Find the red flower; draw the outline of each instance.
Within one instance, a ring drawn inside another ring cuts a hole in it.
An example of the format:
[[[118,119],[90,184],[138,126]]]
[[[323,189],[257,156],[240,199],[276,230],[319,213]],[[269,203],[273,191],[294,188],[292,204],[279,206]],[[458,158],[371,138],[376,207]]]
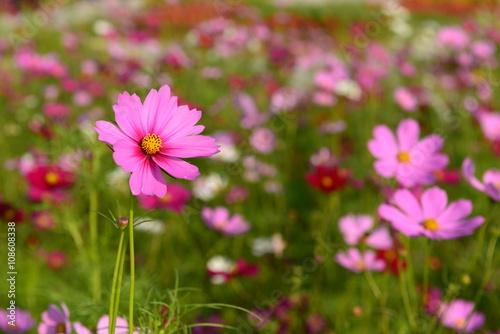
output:
[[[330,167],[318,166],[311,172],[306,173],[305,178],[309,184],[325,193],[330,193],[343,187],[344,187],[348,180],[349,176],[349,171],[345,169],[341,169],[337,167]]]
[[[29,195],[30,199],[36,202],[40,201],[45,198],[59,198],[60,192],[64,189],[73,186],[75,177],[73,173],[64,170],[58,166],[54,165],[50,166],[42,165],[33,169],[26,175],[29,183]]]

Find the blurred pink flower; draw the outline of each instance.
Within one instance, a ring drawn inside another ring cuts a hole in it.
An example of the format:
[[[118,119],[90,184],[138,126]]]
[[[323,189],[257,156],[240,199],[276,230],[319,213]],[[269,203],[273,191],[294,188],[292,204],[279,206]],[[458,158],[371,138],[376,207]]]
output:
[[[99,140],[112,145],[114,150],[113,157],[116,163],[122,167],[124,171],[132,173],[129,183],[133,195],[155,195],[159,197],[164,197],[168,191],[162,170],[173,177],[193,180],[200,175],[197,167],[178,158],[206,157],[216,154],[219,150],[213,138],[199,135],[205,127],[201,125],[195,125],[201,117],[201,111],[177,105],[177,97],[171,95],[169,85],[164,85],[159,91],[151,90],[143,105],[138,96],[125,92],[118,97],[118,104],[114,106],[116,120],[120,128],[106,121],[98,121],[93,129],[99,133]]]
[[[97,324],[97,329],[96,334],[108,334],[109,332],[109,328],[110,320],[109,315],[103,315],[99,320]],[[116,323],[115,334],[125,334],[129,333],[129,326],[127,320],[118,316],[116,320]],[[133,334],[138,334],[138,332],[134,331]]]
[[[383,204],[378,209],[379,215],[386,220],[391,222],[394,228],[404,234],[410,237],[424,236],[431,239],[454,239],[472,234],[477,227],[481,225],[485,221],[484,217],[480,216],[468,219],[465,218],[472,212],[472,205],[471,201],[463,199],[453,202],[448,205],[448,199],[445,191],[437,187],[433,187],[424,191],[420,200],[407,189],[399,189],[394,195],[394,199],[395,205]]]
[[[218,231],[223,234],[230,236],[235,235],[246,233],[250,229],[250,225],[245,221],[241,215],[237,214],[230,216],[230,213],[228,209],[223,207],[210,208],[206,207],[202,209],[201,215],[204,221],[207,226],[213,229]]]
[[[177,183],[168,183],[167,185],[168,191],[164,197],[150,196],[149,195],[139,194],[138,199],[140,206],[146,210],[159,209],[171,210],[178,213],[182,212],[186,204],[186,202],[190,200],[191,196],[189,189]]]
[[[10,310],[0,310],[0,330],[6,333],[23,333],[28,331],[34,327],[36,323],[29,311],[23,310],[16,306],[14,312],[15,325],[8,324],[13,320],[11,316],[12,314]]]
[[[500,112],[481,112],[478,116],[478,120],[480,124],[481,128],[486,139],[492,142],[500,140]]]
[[[493,168],[487,171],[483,175],[483,182],[481,183],[474,175],[475,169],[475,165],[472,160],[468,156],[464,161],[462,165],[462,172],[464,177],[472,186],[480,191],[485,193],[492,199],[496,201],[500,201],[500,169]]]
[[[353,246],[363,243],[376,249],[389,249],[392,247],[393,243],[389,230],[385,227],[379,227],[373,230],[374,221],[372,217],[368,215],[358,215],[350,214],[340,218],[339,223],[339,228],[343,236],[346,243]]]
[[[251,145],[257,152],[266,154],[271,153],[274,149],[276,140],[274,132],[267,128],[257,128],[252,133],[249,140]]]
[[[55,271],[56,271],[62,268],[66,264],[68,260],[65,252],[61,250],[57,250],[59,251],[53,251],[46,254],[46,262],[49,267]]]
[[[461,28],[457,26],[447,26],[449,27],[444,27],[440,29],[437,35],[437,40],[445,46],[454,49],[462,49],[466,47],[469,43],[469,37],[467,33]]]
[[[439,316],[443,326],[456,330],[457,332],[464,333],[474,332],[483,326],[485,319],[484,314],[480,312],[474,312],[474,303],[461,299],[457,299],[447,303],[443,303],[439,311]]]
[[[63,198],[65,189],[72,187],[75,181],[75,175],[72,173],[61,168],[59,165],[54,164],[52,165],[40,165],[33,168],[26,174],[29,185],[28,194],[31,201],[38,202],[44,200],[56,200],[56,202]]]
[[[43,108],[43,112],[48,116],[52,118],[59,119],[65,118],[67,116],[71,113],[71,108],[67,104],[61,103],[46,103]]]
[[[344,252],[338,252],[335,257],[336,262],[337,262],[342,266],[347,269],[357,273],[360,273],[366,270],[371,271],[381,271],[385,270],[386,265],[384,261],[376,258],[375,252],[368,250],[362,253],[356,248],[350,248]]]
[[[38,327],[38,334],[50,334],[71,333],[72,329],[71,323],[69,319],[70,315],[69,311],[66,305],[62,302],[60,310],[55,304],[51,304],[48,309],[42,313],[42,321]]]
[[[418,106],[418,101],[417,99],[408,88],[404,87],[399,87],[395,90],[394,94],[394,98],[397,104],[404,110],[408,112],[412,112],[417,110]]]
[[[51,212],[47,210],[43,210],[45,211],[38,211],[33,213],[32,216],[33,225],[35,229],[39,231],[43,231],[48,230],[54,228],[57,224]]]
[[[435,182],[433,172],[443,168],[448,164],[448,156],[440,152],[443,145],[443,140],[441,136],[433,134],[426,137],[419,141],[418,139],[420,131],[419,123],[412,119],[406,119],[401,121],[397,129],[397,138],[386,125],[379,125],[375,127],[373,132],[374,138],[368,142],[368,148],[372,155],[379,160],[374,163],[374,167],[378,174],[386,178],[395,177],[397,181],[407,188],[419,184],[431,184]]]
[[[211,258],[207,263],[207,272],[213,284],[222,284],[231,281],[234,277],[249,276],[256,276],[259,272],[259,267],[256,265],[250,264],[244,259],[239,259],[235,262],[223,256],[218,255]]]
[[[226,203],[229,204],[233,204],[245,201],[248,198],[249,194],[247,188],[243,186],[233,186],[228,192],[225,198]]]

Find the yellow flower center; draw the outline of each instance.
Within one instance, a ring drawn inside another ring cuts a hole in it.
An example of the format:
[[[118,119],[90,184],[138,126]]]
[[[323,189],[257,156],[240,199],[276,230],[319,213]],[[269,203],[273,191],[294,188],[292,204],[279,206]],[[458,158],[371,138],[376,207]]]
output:
[[[328,176],[324,176],[321,178],[321,182],[322,186],[327,187],[331,187],[333,185],[333,181],[332,177]]]
[[[431,231],[435,231],[435,230],[439,229],[439,225],[437,221],[436,220],[431,218],[432,219],[428,219],[424,220],[423,224],[424,228]]]
[[[168,193],[162,198],[160,198],[160,201],[164,203],[169,203],[172,199],[172,195],[169,193]]]
[[[155,154],[160,151],[160,150],[162,146],[162,139],[158,136],[154,134],[148,134],[148,135],[144,137],[141,141],[141,147],[144,153],[148,154],[146,155],[151,155]]]
[[[355,263],[355,268],[359,270],[364,270],[366,267],[364,262],[363,261],[359,261]]]
[[[50,185],[56,185],[60,180],[60,178],[58,174],[54,172],[48,172],[45,176],[45,181]]]
[[[64,323],[58,323],[56,327],[56,331],[58,334],[61,333],[66,333],[66,327]]]
[[[465,329],[466,325],[466,323],[465,319],[461,318],[460,318],[455,321],[455,323],[456,329],[461,330]]]
[[[406,163],[410,162],[410,154],[406,152],[400,152],[397,156],[397,160],[398,158],[399,162]]]

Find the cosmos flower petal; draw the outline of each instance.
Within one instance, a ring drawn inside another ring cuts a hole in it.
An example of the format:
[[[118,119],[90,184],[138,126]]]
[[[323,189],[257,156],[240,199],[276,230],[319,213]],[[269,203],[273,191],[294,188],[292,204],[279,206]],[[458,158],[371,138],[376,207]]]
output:
[[[394,201],[398,207],[402,209],[408,216],[412,217],[417,220],[421,220],[425,218],[424,217],[420,204],[413,194],[409,190],[405,189],[402,189],[395,192],[394,197]]]
[[[396,160],[392,158],[386,158],[388,159],[379,160],[374,162],[374,168],[378,174],[384,177],[393,177],[395,174],[397,170],[398,166],[398,164]]]
[[[411,237],[415,237],[420,235],[422,231],[422,227],[415,223],[415,221],[410,218],[397,209],[392,206],[386,204],[382,204],[378,210],[379,215],[383,218],[391,223],[395,229],[406,235]]]
[[[99,134],[98,139],[99,140],[109,144],[114,145],[117,141],[129,139],[129,137],[118,128],[110,122],[104,121],[96,121],[96,127],[92,128]]]
[[[485,187],[474,175],[475,169],[475,165],[472,160],[472,159],[468,157],[463,161],[462,166],[462,173],[464,177],[472,186],[480,191],[485,191]]]
[[[375,249],[384,250],[390,249],[393,245],[393,241],[389,231],[386,227],[380,227],[375,230],[366,238],[365,243],[369,246]]]
[[[424,192],[421,198],[423,213],[424,218],[428,219],[429,218],[435,218],[439,216],[443,212],[446,207],[448,200],[447,195],[445,191],[437,187],[434,187],[429,189]]]
[[[124,171],[129,172],[133,172],[138,171],[148,158],[142,151],[139,145],[131,140],[119,140],[113,147],[114,149],[113,158],[116,164],[122,167]]]
[[[418,122],[412,119],[404,119],[399,125],[397,129],[397,136],[399,143],[399,147],[401,151],[408,151],[417,143],[419,136],[420,132],[420,128]]]
[[[373,133],[375,139],[370,140],[368,143],[368,148],[371,154],[377,158],[382,158],[394,156],[398,152],[398,148],[395,139],[394,135],[388,127],[384,125],[379,125],[374,128]]]
[[[164,156],[159,154],[152,157],[155,162],[157,163],[160,168],[173,177],[182,179],[193,180],[197,178],[200,174],[197,167],[182,160],[177,158]]]
[[[443,224],[447,224],[448,222],[452,222],[457,221],[469,215],[472,211],[472,203],[468,200],[462,199],[451,203],[437,218],[438,221]]]
[[[219,152],[218,145],[215,144],[215,139],[211,137],[199,135],[193,135],[195,136],[180,137],[170,140],[166,143],[163,146],[161,153],[165,155],[182,158],[207,157]]]
[[[138,142],[148,133],[142,123],[142,113],[143,107],[139,97],[135,94],[131,96],[128,92],[119,95],[118,100],[118,104],[113,106],[116,121],[121,130],[130,137]]]
[[[185,137],[191,135],[196,132],[193,128],[200,119],[202,114],[200,110],[194,109],[189,110],[188,106],[179,106],[166,125],[159,134],[163,138],[164,138],[168,141],[181,137]]]

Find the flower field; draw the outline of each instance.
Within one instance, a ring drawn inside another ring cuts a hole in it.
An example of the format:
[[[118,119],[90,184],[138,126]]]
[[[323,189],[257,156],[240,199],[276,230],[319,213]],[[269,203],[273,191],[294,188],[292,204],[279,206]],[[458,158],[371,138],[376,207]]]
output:
[[[291,0],[133,1],[7,0],[0,2],[0,265],[0,332],[54,334],[159,333],[293,333],[330,334],[337,333],[500,333],[500,111],[499,85],[500,8],[495,1],[295,1]]]

